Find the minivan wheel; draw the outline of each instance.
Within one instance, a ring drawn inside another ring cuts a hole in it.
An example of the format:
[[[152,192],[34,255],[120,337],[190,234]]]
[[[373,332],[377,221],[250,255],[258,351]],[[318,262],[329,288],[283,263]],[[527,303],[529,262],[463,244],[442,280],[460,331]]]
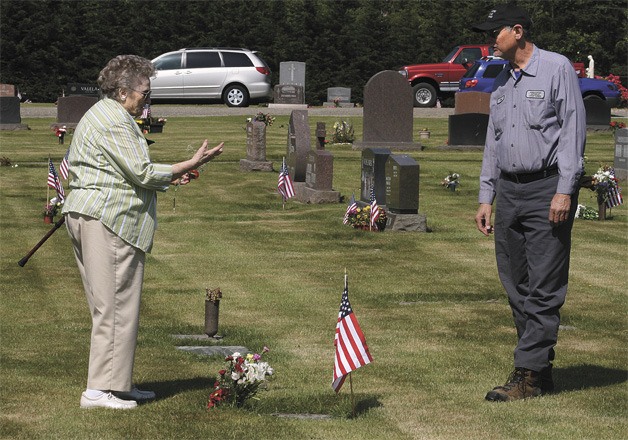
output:
[[[224,103],[230,107],[244,107],[248,106],[249,97],[247,89],[243,86],[237,85],[232,85],[225,89],[223,96]]]
[[[436,106],[437,94],[436,89],[431,85],[427,83],[420,83],[413,86],[414,106],[416,107],[420,107],[427,108]]]

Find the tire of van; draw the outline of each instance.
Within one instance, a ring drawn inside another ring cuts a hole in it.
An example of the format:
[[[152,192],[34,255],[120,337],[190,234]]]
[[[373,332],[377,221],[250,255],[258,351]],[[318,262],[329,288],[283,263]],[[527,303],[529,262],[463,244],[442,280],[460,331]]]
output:
[[[223,94],[223,100],[226,105],[230,107],[247,107],[249,100],[248,90],[244,86],[240,85],[231,85],[226,88]]]
[[[430,108],[436,106],[437,94],[436,89],[431,85],[427,83],[419,83],[413,86],[413,91],[414,107]]]

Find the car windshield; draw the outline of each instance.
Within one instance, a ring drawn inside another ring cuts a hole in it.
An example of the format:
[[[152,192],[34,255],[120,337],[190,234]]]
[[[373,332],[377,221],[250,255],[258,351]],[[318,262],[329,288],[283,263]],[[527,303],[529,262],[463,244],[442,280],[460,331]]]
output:
[[[444,58],[441,62],[445,63],[449,62],[458,51],[459,50],[459,46],[455,46],[452,51],[446,56]]]

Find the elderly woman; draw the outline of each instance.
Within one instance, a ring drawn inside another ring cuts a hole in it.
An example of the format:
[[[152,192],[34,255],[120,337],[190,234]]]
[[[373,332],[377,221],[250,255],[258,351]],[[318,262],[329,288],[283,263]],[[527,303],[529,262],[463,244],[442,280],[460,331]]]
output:
[[[133,55],[122,55],[111,60],[99,74],[98,83],[104,98],[91,107],[77,125],[69,153],[70,192],[63,209],[92,319],[92,328],[87,387],[80,400],[81,408],[104,407],[118,409],[133,409],[139,401],[154,399],[154,392],[138,390],[132,383],[133,364],[137,338],[145,256],[151,250],[156,226],[156,191],[167,191],[170,183],[178,179],[188,181],[188,172],[206,163],[223,151],[223,142],[210,150],[206,139],[191,159],[172,165],[151,163],[147,142],[134,118],[140,114],[150,95],[150,78],[156,73],[149,60]]]

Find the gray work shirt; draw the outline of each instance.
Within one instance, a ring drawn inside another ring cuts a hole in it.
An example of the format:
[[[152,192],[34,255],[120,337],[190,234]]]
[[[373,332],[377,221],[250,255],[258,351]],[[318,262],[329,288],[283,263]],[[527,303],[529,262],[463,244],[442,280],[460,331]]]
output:
[[[510,173],[533,173],[557,165],[559,172],[557,193],[572,194],[577,190],[579,179],[584,170],[583,156],[586,139],[586,115],[575,69],[567,58],[559,54],[539,49],[535,46],[529,63],[518,72],[510,67],[501,72],[496,79],[490,102],[490,113],[480,181],[479,203],[493,204],[496,184],[501,172]]]

